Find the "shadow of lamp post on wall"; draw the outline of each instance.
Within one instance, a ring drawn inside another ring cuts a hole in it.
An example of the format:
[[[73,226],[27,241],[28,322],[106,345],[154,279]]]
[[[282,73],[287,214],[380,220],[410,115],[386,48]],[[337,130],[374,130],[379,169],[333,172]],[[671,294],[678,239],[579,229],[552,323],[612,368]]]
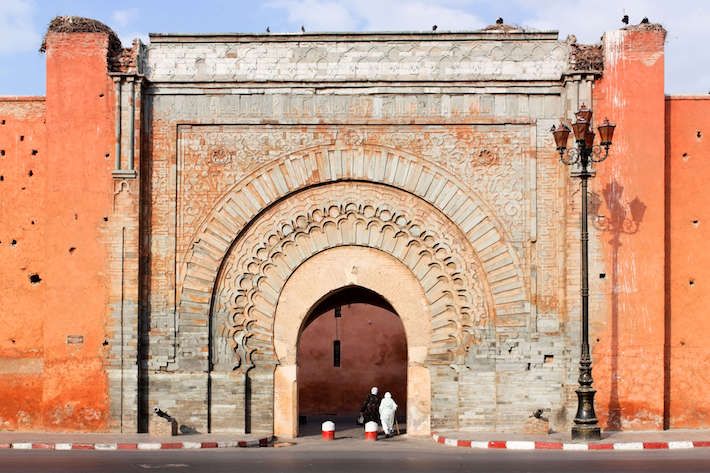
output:
[[[592,440],[601,438],[601,432],[594,408],[594,396],[596,392],[593,388],[592,365],[589,343],[589,325],[588,314],[589,310],[588,239],[588,181],[594,174],[591,164],[603,161],[608,157],[615,126],[606,118],[598,128],[600,144],[594,146],[595,134],[592,127],[592,111],[583,104],[575,114],[576,119],[572,126],[572,130],[563,123],[551,129],[562,164],[574,166],[573,175],[581,180],[581,284],[582,330],[579,375],[577,393],[578,405],[571,434],[573,439],[581,439]],[[567,140],[573,130],[575,146],[567,149]]]

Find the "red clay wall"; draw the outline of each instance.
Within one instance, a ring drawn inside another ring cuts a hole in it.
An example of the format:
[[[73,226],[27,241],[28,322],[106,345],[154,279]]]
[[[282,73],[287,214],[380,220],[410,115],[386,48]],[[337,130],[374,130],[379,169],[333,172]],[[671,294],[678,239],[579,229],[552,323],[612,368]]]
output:
[[[5,148],[5,156],[0,158],[0,259],[0,324],[3,328],[0,348],[0,430],[104,430],[108,421],[107,381],[103,359],[109,347],[104,347],[109,280],[104,235],[112,205],[111,171],[114,122],[112,83],[107,74],[106,54],[108,37],[103,33],[67,34],[50,33],[47,42],[47,99],[0,100],[0,148]],[[41,280],[33,285],[28,278],[36,273]]]
[[[303,332],[299,341],[298,364],[299,414],[304,415],[331,413],[342,415],[356,415],[371,387],[378,386],[381,396],[389,390],[398,405],[398,417],[406,413],[406,378],[407,352],[404,328],[398,317],[388,310],[371,305],[358,303],[342,306],[342,317],[337,320],[332,310],[325,313],[312,322]],[[333,367],[333,342],[336,338],[336,319],[338,324],[337,331],[341,344],[341,368]]]
[[[651,26],[606,33],[604,40],[604,75],[595,85],[594,96],[595,122],[607,117],[618,125],[610,158],[597,166],[597,176],[592,182],[594,191],[601,200],[600,214],[603,218],[595,219],[606,277],[597,286],[606,296],[606,314],[597,308],[592,311],[592,336],[595,385],[597,389],[597,411],[604,429],[660,429],[663,425],[664,399],[664,240],[665,218],[664,165],[665,150],[664,47],[665,30]]]
[[[710,428],[710,397],[704,387],[710,383],[710,349],[707,342],[710,331],[710,318],[707,313],[710,302],[710,253],[707,248],[710,237],[710,208],[706,194],[710,175],[710,142],[706,135],[710,133],[710,97],[667,97],[666,102],[667,175],[669,207],[668,220],[669,253],[668,278],[670,293],[669,321],[667,338],[669,361],[669,395],[667,399],[671,428]]]

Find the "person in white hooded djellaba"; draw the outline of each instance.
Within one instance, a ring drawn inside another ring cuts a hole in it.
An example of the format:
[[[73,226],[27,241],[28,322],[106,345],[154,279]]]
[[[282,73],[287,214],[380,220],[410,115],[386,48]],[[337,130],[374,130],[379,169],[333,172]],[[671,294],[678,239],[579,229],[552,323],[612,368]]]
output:
[[[393,429],[395,418],[395,413],[398,405],[393,400],[390,392],[386,392],[379,406],[379,412],[382,426],[386,437],[388,438],[393,435]]]

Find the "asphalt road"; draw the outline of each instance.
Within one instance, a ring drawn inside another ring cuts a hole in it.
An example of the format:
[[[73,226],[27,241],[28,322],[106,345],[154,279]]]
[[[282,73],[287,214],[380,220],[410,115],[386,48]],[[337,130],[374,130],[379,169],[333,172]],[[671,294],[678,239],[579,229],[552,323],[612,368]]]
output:
[[[350,438],[328,443],[311,441],[284,448],[260,448],[189,451],[127,451],[117,452],[95,451],[0,451],[0,472],[32,473],[37,472],[70,473],[173,472],[247,473],[258,472],[341,472],[345,473],[408,472],[496,472],[545,473],[674,472],[710,472],[710,449],[679,451],[638,452],[482,451],[436,445],[429,440],[407,440],[400,438],[393,441],[366,442]]]

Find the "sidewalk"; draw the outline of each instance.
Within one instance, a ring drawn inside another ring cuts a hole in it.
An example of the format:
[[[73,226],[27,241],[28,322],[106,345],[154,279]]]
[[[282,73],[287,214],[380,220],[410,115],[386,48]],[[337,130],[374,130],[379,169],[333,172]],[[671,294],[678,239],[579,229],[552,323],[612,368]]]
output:
[[[183,435],[168,437],[157,437],[146,434],[96,433],[57,433],[35,432],[0,432],[0,449],[82,450],[149,450],[182,449],[233,448],[260,447],[268,447],[273,440],[273,435],[267,434],[242,435],[238,434],[205,434]]]
[[[569,432],[563,433],[553,433],[546,435],[530,435],[510,433],[497,433],[454,431],[442,431],[431,434],[434,441],[447,446],[480,449],[537,450],[567,450],[571,451],[618,450],[640,450],[681,449],[703,448],[710,447],[710,430],[669,430],[665,431],[642,431],[602,432],[602,439],[598,441],[572,441]]]

